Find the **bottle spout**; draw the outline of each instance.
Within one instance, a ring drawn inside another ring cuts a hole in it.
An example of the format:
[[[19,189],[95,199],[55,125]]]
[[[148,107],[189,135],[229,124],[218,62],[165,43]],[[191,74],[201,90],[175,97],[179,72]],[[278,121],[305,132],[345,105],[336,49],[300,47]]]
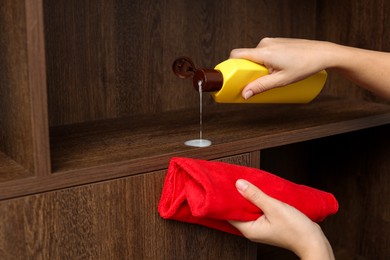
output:
[[[185,79],[193,76],[193,86],[196,91],[199,91],[199,84],[201,83],[202,87],[202,91],[207,92],[212,92],[217,91],[221,89],[223,84],[223,76],[221,72],[217,70],[213,69],[196,69],[195,65],[191,59],[183,56],[176,59],[173,63],[172,68],[175,75],[180,78]]]
[[[217,70],[211,69],[200,69],[195,72],[193,78],[193,84],[195,89],[198,90],[198,85],[200,81],[202,85],[202,91],[205,92],[212,92],[217,91],[221,89],[223,84],[223,77],[221,72]]]

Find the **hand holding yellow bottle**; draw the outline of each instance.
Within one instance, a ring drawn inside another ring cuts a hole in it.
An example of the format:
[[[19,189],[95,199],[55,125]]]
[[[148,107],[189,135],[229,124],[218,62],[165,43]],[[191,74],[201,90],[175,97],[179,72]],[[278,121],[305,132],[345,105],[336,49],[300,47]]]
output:
[[[261,65],[244,59],[229,59],[215,66],[215,69],[221,72],[223,76],[223,84],[220,90],[211,93],[215,101],[221,103],[307,103],[313,100],[321,91],[325,83],[327,77],[327,73],[324,70],[307,78],[292,84],[285,86],[271,89],[262,93],[256,95],[248,99],[244,99],[242,96],[242,91],[248,83],[268,74],[268,69]]]
[[[193,84],[196,91],[201,84],[203,92],[210,92],[215,101],[219,103],[306,103],[311,101],[321,92],[327,77],[327,73],[323,70],[305,79],[289,85],[272,89],[254,96],[249,99],[243,99],[242,92],[245,86],[256,79],[267,75],[269,72],[267,68],[261,65],[245,59],[229,59],[219,64],[213,69],[196,69],[191,60],[185,57],[181,57],[174,62],[173,67],[175,74],[182,78],[193,76]]]

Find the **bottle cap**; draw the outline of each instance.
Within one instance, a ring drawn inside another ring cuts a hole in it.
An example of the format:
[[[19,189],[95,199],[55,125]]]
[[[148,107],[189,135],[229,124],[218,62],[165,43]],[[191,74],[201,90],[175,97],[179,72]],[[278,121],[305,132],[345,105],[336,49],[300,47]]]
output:
[[[217,70],[211,69],[200,69],[195,71],[193,78],[193,83],[194,87],[198,92],[199,88],[199,82],[201,82],[202,90],[204,92],[212,92],[220,90],[223,84],[223,76],[221,72]]]
[[[223,76],[221,72],[217,70],[211,69],[203,69],[197,70],[193,62],[190,58],[184,56],[178,58],[173,62],[172,69],[175,75],[180,78],[185,79],[193,76],[193,86],[197,92],[199,89],[199,82],[201,82],[202,87],[202,91],[207,92],[211,92],[220,90],[223,84]]]

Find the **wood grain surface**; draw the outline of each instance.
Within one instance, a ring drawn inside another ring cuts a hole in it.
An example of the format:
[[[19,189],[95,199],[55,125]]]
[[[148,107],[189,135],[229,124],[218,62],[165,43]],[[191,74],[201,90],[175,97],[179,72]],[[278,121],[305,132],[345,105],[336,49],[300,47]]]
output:
[[[315,1],[311,0],[287,1],[230,0],[217,2],[208,0],[194,1],[165,1],[157,2],[153,0],[129,1],[124,0],[94,4],[89,0],[71,0],[69,1],[44,1],[44,7],[49,105],[49,120],[51,126],[96,120],[162,112],[197,107],[198,97],[190,82],[176,78],[172,72],[171,67],[174,59],[183,55],[193,57],[197,67],[212,68],[220,62],[228,58],[231,49],[239,47],[255,47],[263,36],[315,37]]]
[[[0,150],[6,154],[13,160],[29,171],[34,172],[33,146],[31,122],[31,105],[28,74],[28,65],[26,57],[27,53],[26,44],[26,19],[25,14],[24,1],[19,0],[17,1],[7,1],[0,6],[0,70],[0,130]]]
[[[389,220],[390,206],[388,199],[390,195],[390,163],[388,159],[390,154],[390,142],[388,136],[390,126],[378,127],[340,135],[268,149],[262,150],[261,155],[261,167],[280,176],[295,182],[304,184],[330,192],[334,194],[339,203],[339,212],[327,218],[321,225],[333,248],[337,259],[388,259],[390,255],[390,224]]]
[[[163,113],[158,116],[141,116],[116,120],[108,120],[51,128],[51,157],[53,174],[39,178],[9,180],[0,184],[0,198],[4,198],[87,183],[116,178],[128,175],[140,174],[165,168],[170,158],[174,156],[182,156],[213,159],[234,155],[238,153],[253,152],[268,148],[304,141],[386,124],[390,122],[390,108],[386,105],[334,98],[322,98],[308,105],[285,105],[213,106],[204,111],[204,136],[213,142],[212,146],[205,148],[192,148],[184,145],[184,141],[199,137],[198,110],[188,110]]]
[[[9,161],[14,161],[27,171],[35,175],[50,175],[50,161],[47,104],[45,66],[45,52],[43,42],[43,27],[42,4],[39,0],[33,1],[21,1],[6,1],[0,8],[0,54],[1,58],[0,64],[0,150],[9,157]]]
[[[317,21],[316,38],[358,48],[363,48],[372,50],[390,52],[390,36],[388,32],[390,21],[388,14],[390,11],[390,2],[385,0],[366,1],[362,0],[346,0],[342,1],[332,0],[317,0]],[[353,96],[365,100],[385,103],[389,104],[389,102],[378,97],[344,78],[340,75],[331,72],[325,92],[328,94],[335,95],[342,97],[349,97]],[[362,70],[367,69],[363,67]]]
[[[0,202],[0,258],[5,259],[159,259],[256,259],[256,244],[250,242],[244,238],[200,226],[174,221],[163,220],[158,214],[157,207],[161,192],[166,171],[159,171],[143,175],[124,178],[108,182],[88,185],[11,200]],[[249,154],[227,158],[223,161],[243,165],[250,165],[250,158]]]

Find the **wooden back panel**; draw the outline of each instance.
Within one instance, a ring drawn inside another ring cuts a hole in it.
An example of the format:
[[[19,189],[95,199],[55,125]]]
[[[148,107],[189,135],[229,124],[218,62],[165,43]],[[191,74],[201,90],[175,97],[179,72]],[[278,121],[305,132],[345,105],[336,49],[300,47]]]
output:
[[[303,37],[313,37],[315,33],[315,1],[296,1],[292,2],[278,1],[256,1],[252,0],[202,1],[159,1],[147,0],[106,2],[97,4],[89,0],[72,0],[70,1],[45,1],[44,6],[48,77],[49,111],[51,126],[102,119],[122,117],[140,114],[149,114],[198,106],[199,99],[190,82],[181,80],[174,76],[171,69],[172,62],[176,57],[184,55],[192,57],[198,67],[211,67],[228,58],[231,49],[239,47],[255,47],[260,39],[266,36]],[[205,103],[211,102],[209,98]]]

